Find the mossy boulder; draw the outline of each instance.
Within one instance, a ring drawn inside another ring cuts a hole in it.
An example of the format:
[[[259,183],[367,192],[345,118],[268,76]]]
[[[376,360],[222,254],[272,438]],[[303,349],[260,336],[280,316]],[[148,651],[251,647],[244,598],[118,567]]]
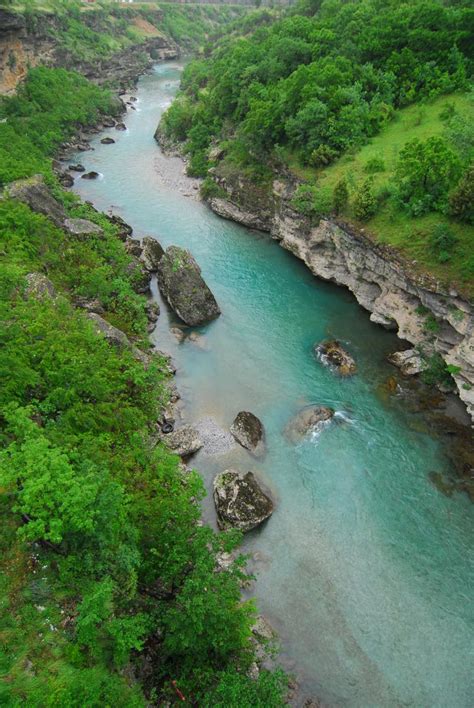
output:
[[[214,480],[214,500],[216,508],[218,524],[221,529],[237,528],[245,532],[256,527],[272,515],[274,508],[273,500],[263,490],[252,472],[242,473],[232,469],[228,469],[216,476]]]
[[[253,414],[247,411],[240,411],[234,420],[230,430],[233,436],[237,441],[241,445],[257,456],[261,456],[265,453],[264,432],[264,427],[260,420]]]
[[[214,319],[221,313],[214,296],[202,278],[200,268],[189,251],[176,246],[170,246],[161,258],[157,268],[159,286],[162,293],[175,313],[189,326],[199,325]]]

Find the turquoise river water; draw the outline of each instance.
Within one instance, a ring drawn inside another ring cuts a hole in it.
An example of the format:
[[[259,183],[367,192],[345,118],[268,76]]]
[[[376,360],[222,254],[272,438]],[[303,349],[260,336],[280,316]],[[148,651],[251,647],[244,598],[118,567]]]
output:
[[[177,383],[183,398],[185,419],[192,421],[209,415],[220,425],[228,428],[238,410],[251,410],[263,420],[267,434],[268,455],[257,463],[242,448],[217,457],[199,453],[194,460],[210,489],[213,475],[229,466],[256,471],[273,491],[278,507],[268,523],[245,537],[244,550],[251,555],[250,569],[257,575],[251,592],[281,637],[283,664],[296,673],[304,690],[331,706],[439,706],[454,708],[473,706],[473,508],[464,495],[443,496],[428,480],[428,473],[447,469],[442,440],[431,437],[421,415],[408,412],[400,399],[381,396],[381,385],[394,372],[385,360],[387,353],[401,347],[395,336],[370,323],[368,315],[344,289],[316,280],[299,261],[266,236],[220,219],[198,200],[183,195],[166,177],[167,163],[152,136],[160,117],[178,89],[181,66],[177,62],[158,65],[139,82],[137,109],[126,116],[127,132],[105,131],[116,139],[116,145],[101,145],[98,136],[92,142],[95,150],[76,157],[103,176],[97,181],[76,180],[76,192],[103,210],[111,208],[134,226],[136,236],[152,234],[165,246],[176,244],[191,249],[222,309],[221,317],[201,329],[205,348],[189,340],[179,343],[168,329],[176,321],[164,305],[153,338],[159,348],[171,353],[178,368]],[[339,412],[338,421],[294,448],[281,433],[291,416],[307,403],[328,404]],[[357,358],[359,374],[350,379],[339,379],[312,356],[312,344],[330,336],[342,340]],[[215,524],[213,505],[208,499],[203,510],[207,521]],[[176,172],[176,159],[168,162]]]

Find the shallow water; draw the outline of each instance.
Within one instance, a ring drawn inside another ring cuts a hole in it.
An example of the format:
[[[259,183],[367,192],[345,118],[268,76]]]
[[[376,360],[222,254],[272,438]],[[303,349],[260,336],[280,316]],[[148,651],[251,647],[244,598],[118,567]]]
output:
[[[472,661],[473,507],[462,494],[447,499],[428,480],[429,471],[446,471],[443,442],[428,435],[429,427],[420,415],[408,412],[401,400],[381,394],[383,384],[394,371],[385,361],[386,354],[401,345],[395,337],[373,324],[347,291],[316,280],[300,262],[265,236],[220,219],[197,200],[182,195],[176,187],[183,165],[163,158],[152,136],[160,116],[178,89],[180,65],[162,64],[139,82],[137,110],[126,116],[128,132],[105,131],[117,141],[115,145],[101,145],[98,137],[92,141],[95,151],[77,156],[86,167],[104,175],[97,181],[76,180],[76,191],[102,209],[112,208],[134,226],[135,235],[153,234],[166,246],[174,243],[191,249],[221,307],[222,317],[197,331],[203,334],[202,348],[190,341],[178,342],[168,329],[175,321],[164,305],[154,337],[158,347],[171,353],[178,367],[177,383],[183,398],[185,419],[194,420],[209,416],[227,428],[239,410],[251,410],[263,420],[267,433],[268,455],[258,462],[239,448],[216,458],[200,453],[195,459],[209,489],[214,473],[230,466],[258,471],[277,498],[277,510],[266,524],[245,538],[244,550],[252,554],[251,568],[258,576],[252,590],[260,607],[281,635],[283,661],[296,671],[304,688],[332,706],[439,706],[457,708],[473,705]],[[281,433],[291,416],[309,402],[330,405],[340,412],[336,421],[294,448]],[[311,345],[329,336],[340,339],[356,357],[360,373],[351,379],[341,380],[314,358]],[[213,504],[207,500],[203,513],[214,524]]]

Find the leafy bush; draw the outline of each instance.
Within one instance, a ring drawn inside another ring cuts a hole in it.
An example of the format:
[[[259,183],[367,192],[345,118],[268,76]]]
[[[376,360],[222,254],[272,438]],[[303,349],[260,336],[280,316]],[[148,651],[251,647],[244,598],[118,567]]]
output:
[[[354,213],[356,218],[364,221],[369,219],[376,213],[378,204],[374,191],[373,178],[367,178],[362,184],[360,188],[357,191],[352,204]]]
[[[382,157],[371,157],[367,162],[364,167],[365,171],[370,174],[373,174],[385,171],[385,163]]]
[[[444,224],[437,224],[434,228],[429,239],[429,247],[439,262],[444,263],[451,260],[454,251],[458,242],[458,238],[448,226]]]
[[[332,206],[333,210],[336,215],[342,212],[346,207],[348,203],[349,198],[349,194],[346,180],[342,177],[337,183],[334,189],[332,202]]]
[[[474,224],[474,163],[472,163],[465,172],[461,178],[458,184],[451,193],[449,197],[449,210],[450,214],[461,221]]]

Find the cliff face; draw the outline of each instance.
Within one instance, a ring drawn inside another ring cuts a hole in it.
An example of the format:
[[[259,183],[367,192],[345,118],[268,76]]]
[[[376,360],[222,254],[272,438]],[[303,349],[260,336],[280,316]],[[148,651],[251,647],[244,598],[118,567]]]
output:
[[[455,291],[445,288],[427,276],[419,276],[392,250],[375,242],[346,224],[323,218],[317,226],[290,207],[294,186],[285,181],[274,181],[270,190],[258,190],[240,177],[223,176],[217,167],[214,171],[215,182],[227,193],[226,198],[212,198],[209,203],[212,209],[220,215],[250,227],[267,231],[285,248],[304,261],[314,275],[349,288],[361,306],[369,311],[373,322],[397,331],[399,337],[422,349],[427,356],[438,352],[447,364],[460,368],[453,376],[460,397],[474,422],[474,315],[472,305]]]
[[[149,35],[141,43],[127,47],[105,58],[98,57],[93,61],[79,60],[74,56],[55,39],[60,20],[54,15],[46,13],[38,19],[26,21],[24,16],[0,8],[0,94],[10,94],[14,92],[18,83],[26,76],[28,68],[40,65],[59,67],[76,70],[91,80],[101,84],[119,84],[129,85],[155,61],[179,56],[179,49],[174,41],[164,36],[152,25],[148,25]],[[95,27],[95,16],[91,13],[84,16],[84,24],[92,29],[100,30],[100,26]],[[157,23],[161,18],[157,12]]]

